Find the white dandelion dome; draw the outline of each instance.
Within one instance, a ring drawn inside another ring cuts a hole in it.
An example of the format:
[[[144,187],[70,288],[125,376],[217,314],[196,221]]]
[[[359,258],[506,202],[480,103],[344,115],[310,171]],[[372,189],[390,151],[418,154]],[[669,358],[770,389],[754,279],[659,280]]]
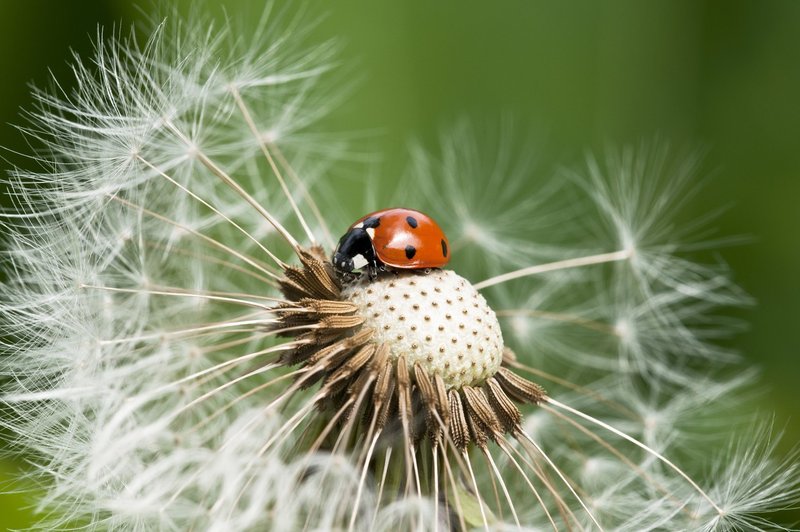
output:
[[[2,214],[6,282],[0,297],[2,423],[31,464],[29,474],[44,487],[37,501],[42,527],[135,530],[372,529],[741,530],[774,528],[769,515],[798,501],[797,462],[775,460],[769,425],[744,415],[753,373],[713,342],[730,331],[717,309],[747,301],[730,282],[723,264],[692,262],[686,257],[707,245],[699,227],[676,229],[669,218],[679,207],[696,168],[660,145],[612,152],[571,173],[558,173],[539,195],[522,196],[522,183],[532,175],[531,160],[505,135],[492,144],[463,123],[444,135],[439,148],[414,147],[402,204],[430,213],[451,236],[453,261],[442,269],[406,270],[384,267],[372,275],[334,270],[329,260],[344,227],[331,227],[329,219],[357,219],[366,213],[338,213],[338,200],[323,192],[328,169],[336,166],[345,146],[316,126],[339,97],[330,78],[336,48],[329,43],[307,46],[303,24],[268,10],[253,34],[200,21],[158,24],[148,41],[100,34],[94,57],[75,60],[75,90],[38,91],[25,133],[37,150],[30,169],[16,169],[8,179],[14,207]]]

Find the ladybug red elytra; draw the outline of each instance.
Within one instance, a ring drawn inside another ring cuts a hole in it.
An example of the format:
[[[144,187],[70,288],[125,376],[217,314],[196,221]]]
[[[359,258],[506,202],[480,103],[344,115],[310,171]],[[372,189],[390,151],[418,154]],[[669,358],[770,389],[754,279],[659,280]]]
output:
[[[333,256],[334,267],[341,272],[349,273],[356,269],[366,268],[371,278],[375,277],[380,266],[384,265],[399,269],[420,269],[441,267],[449,262],[449,244],[447,238],[437,223],[424,213],[409,208],[390,208],[368,214],[356,221],[340,239]]]

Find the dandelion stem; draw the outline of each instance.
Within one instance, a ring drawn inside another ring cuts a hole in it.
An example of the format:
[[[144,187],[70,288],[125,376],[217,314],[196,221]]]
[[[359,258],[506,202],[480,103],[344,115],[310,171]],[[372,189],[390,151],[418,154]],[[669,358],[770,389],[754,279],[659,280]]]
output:
[[[139,155],[136,157],[144,164],[176,186],[226,221],[252,241],[278,265],[283,267],[283,262],[279,259],[259,241],[241,226],[208,202],[178,182],[163,171]]]
[[[273,279],[268,278],[241,266],[225,260],[205,254],[193,252],[174,245],[166,245],[144,240],[143,245],[151,248],[169,252],[171,254],[177,254],[189,257],[212,264],[223,266],[229,270],[238,272],[264,283],[274,288],[279,288],[280,285]]]
[[[191,297],[200,298],[212,301],[217,301],[230,303],[257,308],[267,311],[272,311],[275,307],[234,297],[223,296],[205,292],[190,291],[177,288],[157,287],[160,289],[119,288],[84,284],[80,284],[80,288],[121,293],[156,295],[178,297]],[[247,296],[274,301],[281,301],[277,298],[270,298],[263,296]],[[237,295],[233,293],[229,295]]]
[[[516,279],[548,272],[590,265],[600,264],[625,260],[629,259],[633,254],[632,250],[627,249],[614,252],[583,257],[568,259],[560,261],[527,267],[511,272],[490,278],[475,284],[474,287],[479,290],[487,287],[492,286]]]
[[[335,246],[336,242],[334,240],[327,223],[320,209],[308,190],[303,180],[299,178],[278,146],[270,142],[269,146],[274,154],[279,163],[283,166],[287,173],[292,179],[294,184],[300,189],[304,199],[313,213],[317,221],[325,236],[326,241],[332,250]]]
[[[545,311],[532,309],[508,309],[495,311],[498,317],[515,317],[520,316],[534,318],[539,318],[572,324],[605,333],[617,335],[615,328],[609,324],[572,314]]]
[[[484,448],[482,450],[499,482],[517,527],[522,528],[513,502],[506,485],[496,464],[488,450]]]
[[[316,242],[313,233],[299,209],[283,178],[279,169],[274,160],[262,135],[259,131],[251,115],[242,98],[238,88],[234,85],[230,90],[237,105],[243,116],[245,121],[258,142],[261,150],[267,160],[285,195],[310,241],[314,245]]]
[[[194,380],[222,369],[237,365],[244,362],[272,352],[294,349],[293,343],[285,343],[268,349],[240,356],[220,363],[188,375],[176,381],[171,382],[163,387],[157,388],[152,392],[157,393],[162,391],[174,389],[175,387],[190,381]],[[247,338],[243,341],[250,341],[250,338]],[[236,342],[244,342],[241,340],[236,340]],[[229,342],[226,344],[233,344],[233,342]]]
[[[609,406],[623,415],[633,420],[639,421],[641,418],[633,410],[620,403],[604,396],[599,392],[586,387],[578,385],[566,379],[559,377],[548,372],[522,364],[515,360],[512,360],[505,363],[509,366],[532,374],[550,381],[587,396]]]
[[[508,449],[518,456],[521,461],[530,469],[540,482],[542,482],[547,490],[553,498],[563,521],[567,529],[571,532],[570,518],[576,523],[581,523],[555,487],[546,473],[536,462],[535,458],[529,454],[524,454],[513,446],[509,445]],[[520,442],[527,453],[531,452],[519,438],[516,434],[515,438]],[[545,512],[547,513],[546,507]]]
[[[249,472],[255,469],[254,465],[259,460],[274,446],[280,446],[306,418],[308,414],[313,408],[315,400],[320,398],[318,394],[308,403],[301,408],[276,430],[274,435],[260,448],[256,454],[247,464],[238,476],[243,479],[247,476]],[[230,509],[229,516],[235,511],[241,498],[245,496],[248,487],[256,477],[255,472],[245,479],[236,497]],[[212,507],[212,511],[218,510],[225,499],[220,498]]]
[[[246,201],[264,218],[275,228],[292,247],[299,257],[300,251],[299,244],[293,236],[280,224],[276,218],[272,215],[259,203],[235,180],[210,159],[207,155],[197,148],[195,144],[189,139],[169,120],[165,118],[165,125],[174,133],[191,149],[195,150],[195,154],[202,163],[206,167],[226,184],[235,191]]]
[[[111,199],[131,208],[136,209],[154,218],[165,222],[191,234],[243,261],[269,276],[275,279],[280,279],[280,277],[253,259],[212,238],[162,215],[115,195],[109,195]]]
[[[379,507],[382,499],[386,484],[392,451],[392,447],[388,447],[385,452],[383,468],[382,469],[381,478],[376,499],[376,507]],[[370,527],[370,529],[375,529],[375,524],[378,513],[374,512]]]
[[[200,325],[182,329],[155,332],[134,336],[109,340],[99,340],[100,345],[113,345],[150,340],[166,338],[185,335],[194,335],[206,332],[213,332],[230,328],[248,325],[264,326],[275,323],[275,320],[269,319],[256,319],[252,320],[224,321]]]
[[[353,506],[349,523],[348,531],[354,530],[356,518],[362,494],[370,459],[381,432],[377,432],[370,443],[366,458],[363,465],[360,477],[355,500]]]
[[[461,454],[467,466],[478,504],[485,529],[487,532],[490,530],[484,506],[484,502],[480,492],[468,453],[466,451]]]
[[[288,343],[284,343],[264,349],[249,353],[236,357],[230,361],[225,361],[232,363],[209,373],[201,377],[195,377],[192,383],[187,385],[186,389],[190,390],[201,387],[227,373],[227,372],[236,368],[241,364],[255,358],[260,358],[266,356],[273,356],[281,352],[290,350],[294,347]],[[245,338],[243,342],[252,342],[253,338]],[[259,362],[260,366],[264,366],[268,362]],[[238,339],[237,342],[242,342],[242,339]],[[229,344],[233,342],[225,342]]]
[[[510,450],[510,447],[504,438],[497,441],[500,448],[507,457],[514,465],[521,475],[523,479],[530,489],[531,490],[555,531],[558,532],[558,528],[546,505],[538,492],[519,463],[513,456]]]
[[[584,509],[591,520],[601,531],[604,530],[592,513],[586,504],[578,494],[573,487],[572,484],[538,444],[524,432],[520,432],[524,437],[526,441],[530,443],[545,460],[560,478],[581,506]]]
[[[455,512],[459,520],[460,529],[464,531],[468,529],[464,515],[464,508],[459,491],[458,485],[456,481],[454,473],[449,461],[447,452],[445,447],[442,447],[441,450],[445,476],[449,480],[449,484],[453,493],[453,499],[455,503]],[[443,483],[445,491],[445,500],[448,501],[448,507],[450,499],[447,495],[447,488],[448,482]],[[455,449],[455,446],[450,442],[449,444],[450,448]],[[455,453],[453,456],[457,456]]]
[[[433,499],[434,503],[434,530],[438,532],[439,528],[439,487],[438,454],[438,446],[434,444],[431,448],[432,452],[433,491],[434,495]]]
[[[236,378],[224,382],[224,384],[212,389],[191,401],[174,413],[175,417],[199,404],[218,393],[246,379],[271,370],[281,365],[277,363],[274,363],[259,367]]]
[[[548,397],[546,402],[571,413],[603,428],[632,443],[658,459],[672,469],[688,482],[721,516],[724,512],[697,483],[675,464],[665,457],[656,451],[632,437],[604,422],[558,401]],[[541,404],[541,407],[547,409],[546,405]]]
[[[353,408],[354,399],[349,399],[340,406],[336,412],[324,425],[322,429],[307,435],[312,436],[316,435],[316,438],[308,448],[308,454],[312,454],[317,453],[322,446],[325,440],[339,423],[340,418],[346,414],[349,409]]]
[[[629,467],[656,489],[664,494],[679,506],[683,503],[674,496],[675,495],[643,469],[598,435],[576,421],[557,411],[545,407],[544,409],[552,413],[595,441],[622,462]],[[683,509],[691,515],[693,515],[688,509]]]
[[[266,389],[278,383],[296,376],[301,375],[306,371],[303,369],[298,369],[286,374],[274,378],[249,390],[243,394],[233,399],[223,406],[210,414],[192,427],[191,430],[195,431],[205,426],[241,401]],[[271,402],[265,412],[273,406]],[[272,402],[282,399],[282,396],[280,396]]]

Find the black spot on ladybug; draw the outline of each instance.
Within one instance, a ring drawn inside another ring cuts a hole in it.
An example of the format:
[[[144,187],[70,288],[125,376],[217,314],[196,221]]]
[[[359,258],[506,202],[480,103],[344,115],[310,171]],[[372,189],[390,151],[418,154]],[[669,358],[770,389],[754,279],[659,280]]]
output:
[[[441,241],[442,250],[444,258],[445,257],[447,257],[448,251],[447,244],[443,238]]]
[[[365,219],[362,223],[362,227],[365,229],[370,228],[375,228],[379,227],[380,223],[380,218],[378,217],[370,217]]]
[[[408,260],[412,259],[415,256],[416,252],[416,248],[413,246],[408,245],[410,246],[406,246],[405,250],[405,254]]]
[[[408,216],[407,215],[406,220],[408,224],[411,228],[417,228],[418,224],[417,220],[413,217],[412,216]]]

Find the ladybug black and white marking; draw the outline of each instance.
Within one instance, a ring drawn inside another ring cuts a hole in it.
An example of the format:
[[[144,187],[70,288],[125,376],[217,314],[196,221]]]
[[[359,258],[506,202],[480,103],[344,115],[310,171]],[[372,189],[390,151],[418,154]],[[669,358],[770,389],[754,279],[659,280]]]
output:
[[[340,239],[332,258],[335,269],[343,273],[366,269],[371,278],[375,277],[382,266],[399,269],[415,269],[438,268],[447,264],[450,258],[448,240],[439,226],[432,218],[421,212],[405,208],[391,208],[369,214],[356,221]]]

